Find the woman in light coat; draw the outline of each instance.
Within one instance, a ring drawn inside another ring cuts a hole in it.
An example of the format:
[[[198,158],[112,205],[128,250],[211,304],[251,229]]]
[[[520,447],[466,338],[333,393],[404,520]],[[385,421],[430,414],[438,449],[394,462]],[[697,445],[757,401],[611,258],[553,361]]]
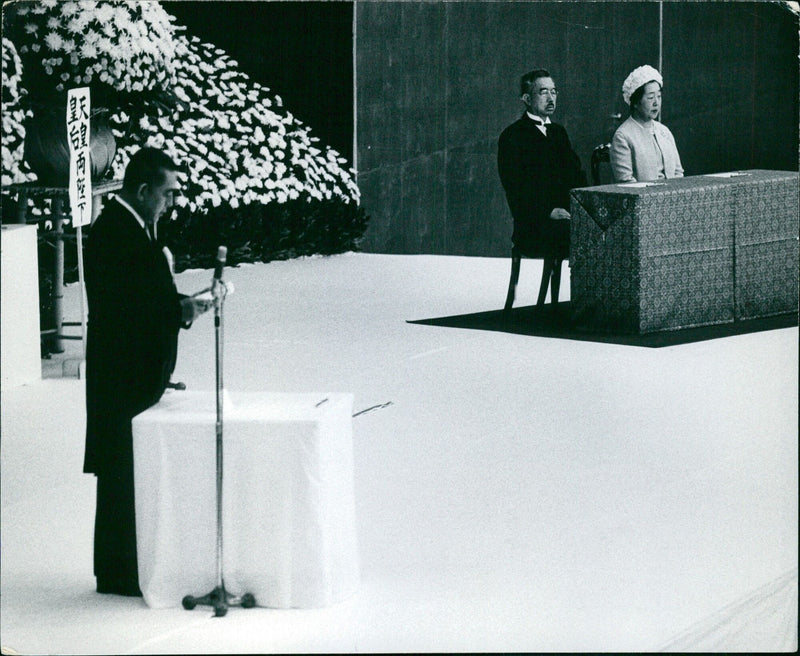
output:
[[[668,128],[657,120],[660,111],[662,78],[659,72],[651,66],[645,65],[634,70],[624,82],[622,89],[624,101],[630,105],[631,115],[616,131],[611,141],[610,160],[615,182],[650,181],[667,178],[682,177],[684,173],[673,135]]]

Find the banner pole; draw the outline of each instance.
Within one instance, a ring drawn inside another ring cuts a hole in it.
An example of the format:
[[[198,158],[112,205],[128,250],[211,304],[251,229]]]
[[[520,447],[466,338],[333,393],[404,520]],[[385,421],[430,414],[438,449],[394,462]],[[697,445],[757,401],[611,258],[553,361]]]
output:
[[[84,278],[83,245],[82,225],[78,224],[77,228],[76,237],[77,256],[80,294],[81,329],[82,339],[82,360],[86,361],[87,333],[87,329],[86,294]]]

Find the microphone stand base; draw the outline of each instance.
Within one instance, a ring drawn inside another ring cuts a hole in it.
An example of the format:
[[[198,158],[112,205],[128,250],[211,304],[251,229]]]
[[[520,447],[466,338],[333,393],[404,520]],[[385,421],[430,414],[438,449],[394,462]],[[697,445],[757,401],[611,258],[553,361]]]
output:
[[[225,590],[224,585],[215,587],[212,591],[205,595],[200,597],[196,597],[189,595],[185,596],[182,601],[183,608],[187,610],[192,610],[198,605],[212,606],[214,609],[214,617],[224,617],[227,613],[228,607],[233,606],[239,606],[243,608],[253,608],[255,605],[255,597],[250,593],[246,593],[240,596],[232,595]]]

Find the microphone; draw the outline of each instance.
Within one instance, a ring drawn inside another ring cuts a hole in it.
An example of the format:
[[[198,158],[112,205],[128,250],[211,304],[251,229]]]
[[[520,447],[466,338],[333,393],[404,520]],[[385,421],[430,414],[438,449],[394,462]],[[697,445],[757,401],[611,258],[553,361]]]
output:
[[[214,273],[214,281],[215,283],[220,281],[222,276],[222,270],[226,262],[227,251],[227,247],[221,245],[218,248]]]
[[[222,271],[226,261],[227,251],[227,247],[221,245],[218,248],[211,290],[214,298],[217,301],[221,300],[225,293],[225,285],[221,282],[222,275]]]

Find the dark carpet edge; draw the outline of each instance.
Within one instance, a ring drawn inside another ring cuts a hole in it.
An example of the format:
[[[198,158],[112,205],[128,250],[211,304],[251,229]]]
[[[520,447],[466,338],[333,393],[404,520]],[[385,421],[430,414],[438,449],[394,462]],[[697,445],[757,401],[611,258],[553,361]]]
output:
[[[514,307],[508,316],[501,310],[496,310],[467,314],[406,321],[410,324],[500,332],[546,338],[563,339],[652,348],[659,348],[772,330],[794,327],[798,325],[798,313],[787,313],[766,317],[737,321],[730,323],[640,334],[629,334],[595,331],[576,327],[570,322],[569,301],[554,305]]]

